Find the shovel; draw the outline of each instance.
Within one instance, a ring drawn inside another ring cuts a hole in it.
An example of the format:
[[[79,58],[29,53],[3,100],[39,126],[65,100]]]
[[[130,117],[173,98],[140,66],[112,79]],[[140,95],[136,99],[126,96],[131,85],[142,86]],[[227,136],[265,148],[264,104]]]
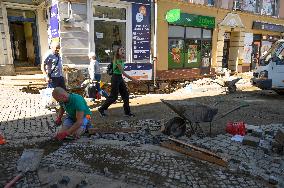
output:
[[[44,150],[40,149],[25,149],[22,154],[20,158],[17,163],[17,169],[20,173],[15,177],[7,184],[6,184],[4,188],[10,188],[19,180],[28,172],[30,171],[31,172],[37,170],[38,167],[43,156]]]

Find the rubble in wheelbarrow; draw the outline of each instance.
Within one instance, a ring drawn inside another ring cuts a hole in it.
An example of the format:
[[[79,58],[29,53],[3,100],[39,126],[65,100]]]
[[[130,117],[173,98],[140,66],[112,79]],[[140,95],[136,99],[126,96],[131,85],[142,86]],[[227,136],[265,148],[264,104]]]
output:
[[[237,173],[248,174],[252,175],[256,177],[261,178],[272,184],[278,184],[279,188],[284,186],[284,162],[283,147],[283,143],[279,143],[279,139],[283,139],[283,132],[284,124],[272,124],[270,125],[252,126],[248,126],[247,130],[249,136],[260,140],[259,146],[254,147],[237,142],[232,140],[232,135],[228,134],[220,134],[213,138],[207,137],[202,138],[195,136],[191,136],[191,138],[182,137],[182,139],[188,143],[210,150],[215,153],[228,159],[230,168],[230,170]]]

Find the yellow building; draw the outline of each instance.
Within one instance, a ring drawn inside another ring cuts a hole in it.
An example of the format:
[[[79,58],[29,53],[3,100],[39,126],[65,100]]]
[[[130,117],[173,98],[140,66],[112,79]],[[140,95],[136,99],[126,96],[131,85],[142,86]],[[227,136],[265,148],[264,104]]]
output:
[[[255,14],[243,11],[232,10],[210,6],[203,5],[174,0],[158,0],[156,6],[157,6],[156,23],[156,39],[157,45],[156,50],[157,64],[156,62],[157,77],[160,79],[177,79],[197,77],[204,74],[219,72],[227,68],[234,72],[245,72],[254,68],[261,54],[265,53],[272,43],[281,38],[284,32],[284,20],[270,16]]]

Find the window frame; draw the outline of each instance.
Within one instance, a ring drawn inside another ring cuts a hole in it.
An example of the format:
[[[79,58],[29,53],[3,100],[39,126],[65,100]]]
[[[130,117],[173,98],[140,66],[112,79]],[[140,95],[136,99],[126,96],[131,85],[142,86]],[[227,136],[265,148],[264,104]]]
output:
[[[128,63],[133,62],[132,55],[132,37],[126,37],[128,36],[132,36],[132,27],[131,8],[131,4],[126,2],[113,3],[107,2],[103,2],[99,1],[91,0],[90,7],[90,11],[91,15],[90,20],[90,30],[89,30],[91,42],[90,43],[90,51],[96,51],[95,38],[94,27],[94,23],[96,20],[103,21],[110,21],[115,22],[126,23],[126,31],[125,35],[126,39],[126,47],[125,45],[126,54],[125,59],[126,63]],[[94,17],[93,14],[93,7],[94,5],[110,7],[115,8],[125,8],[126,10],[126,18],[125,20],[117,19],[104,18]]]

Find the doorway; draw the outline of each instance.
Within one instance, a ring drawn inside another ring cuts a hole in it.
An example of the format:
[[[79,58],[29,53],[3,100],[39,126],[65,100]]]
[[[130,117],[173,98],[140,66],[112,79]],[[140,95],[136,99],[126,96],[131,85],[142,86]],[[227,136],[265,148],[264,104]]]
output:
[[[9,29],[10,38],[12,51],[13,62],[17,73],[19,69],[23,70],[27,70],[29,66],[31,70],[39,70],[40,61],[39,52],[38,41],[36,21],[36,15],[34,11],[23,10],[13,9],[7,9],[7,13]]]
[[[225,39],[224,42],[223,54],[222,63],[222,68],[228,68],[229,54],[230,45],[230,41],[229,39]]]

